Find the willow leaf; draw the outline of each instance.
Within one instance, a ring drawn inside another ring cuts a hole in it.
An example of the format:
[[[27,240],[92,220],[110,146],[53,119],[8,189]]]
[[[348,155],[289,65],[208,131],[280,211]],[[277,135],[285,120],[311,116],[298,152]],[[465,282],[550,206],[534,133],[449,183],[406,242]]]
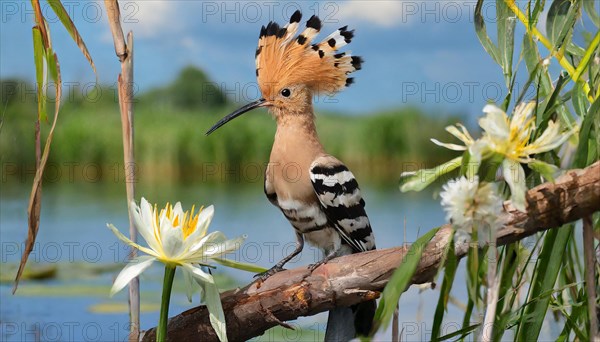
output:
[[[40,121],[47,121],[46,101],[46,97],[44,89],[45,85],[45,81],[44,60],[45,55],[43,42],[42,33],[41,29],[37,26],[32,28],[33,37],[34,59],[36,74],[36,90],[38,106],[38,117]]]
[[[436,228],[428,232],[411,245],[409,250],[405,255],[400,265],[394,272],[382,293],[380,301],[375,314],[372,333],[376,331],[381,327],[385,329],[388,327],[397,304],[402,294],[407,288],[420,261],[422,253],[429,242],[440,228]]]
[[[63,25],[69,33],[72,38],[75,42],[84,56],[87,60],[95,73],[96,73],[96,68],[91,56],[87,48],[85,43],[79,33],[75,25],[62,4],[60,0],[47,0],[50,6],[58,17]]]

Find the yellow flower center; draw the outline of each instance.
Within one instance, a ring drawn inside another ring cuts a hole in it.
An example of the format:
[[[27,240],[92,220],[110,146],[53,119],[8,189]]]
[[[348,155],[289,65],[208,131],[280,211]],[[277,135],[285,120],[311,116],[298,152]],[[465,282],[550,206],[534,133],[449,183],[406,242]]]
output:
[[[186,211],[181,214],[177,213],[173,210],[173,206],[168,202],[163,210],[158,211],[156,205],[155,206],[154,211],[155,215],[154,215],[156,227],[158,227],[160,223],[160,217],[164,215],[171,223],[174,228],[181,226],[182,231],[184,239],[186,238],[194,232],[197,226],[199,218],[199,215],[203,209],[203,207],[200,208],[198,212],[194,215],[195,209],[195,204],[190,211]]]
[[[527,120],[522,126],[510,125],[510,121],[507,117],[506,119],[510,128],[508,139],[501,141],[497,141],[493,144],[495,152],[499,153],[513,160],[517,160],[523,157],[527,157],[525,152],[526,148],[529,144],[529,141],[534,128],[535,120],[535,116]]]
[[[194,216],[195,206],[194,204],[190,212],[186,211],[184,214],[183,224],[182,227],[184,238],[186,238],[195,231],[195,230],[197,226],[199,215],[202,211],[203,207],[200,208],[198,212]]]

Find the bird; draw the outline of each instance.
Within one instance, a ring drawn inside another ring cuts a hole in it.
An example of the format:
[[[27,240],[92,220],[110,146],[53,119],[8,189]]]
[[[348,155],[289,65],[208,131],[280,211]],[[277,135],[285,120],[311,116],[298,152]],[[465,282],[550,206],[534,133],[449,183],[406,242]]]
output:
[[[337,51],[351,42],[355,33],[345,25],[317,43],[312,44],[321,29],[322,22],[315,14],[306,21],[305,29],[298,34],[303,13],[296,11],[284,27],[272,21],[261,28],[258,45],[255,53],[257,81],[262,97],[225,116],[207,131],[207,136],[230,121],[256,108],[267,108],[275,120],[277,125],[269,162],[265,172],[264,191],[269,201],[281,210],[294,229],[296,237],[295,250],[267,271],[257,276],[263,280],[282,270],[283,266],[302,251],[305,241],[323,251],[324,258],[309,267],[311,271],[335,257],[372,250],[376,248],[374,235],[365,208],[365,203],[355,176],[340,160],[326,152],[317,134],[312,97],[323,94],[334,94],[353,84],[354,78],[349,74],[361,69],[363,59],[348,52]],[[337,308],[330,311],[325,336],[325,341],[346,341],[358,336],[366,336],[370,332],[376,305],[374,299],[348,308]],[[299,173],[293,177],[288,174],[291,166]]]

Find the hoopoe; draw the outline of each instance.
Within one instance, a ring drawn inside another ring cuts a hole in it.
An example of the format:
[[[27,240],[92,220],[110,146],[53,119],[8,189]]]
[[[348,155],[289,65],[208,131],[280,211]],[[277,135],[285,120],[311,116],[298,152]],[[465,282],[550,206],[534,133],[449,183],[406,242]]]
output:
[[[326,153],[317,135],[312,101],[315,94],[333,94],[352,84],[353,80],[348,74],[361,69],[362,58],[336,51],[351,42],[354,31],[344,26],[317,44],[310,44],[321,29],[321,20],[314,15],[307,21],[305,30],[296,36],[302,15],[298,10],[292,15],[288,24],[281,28],[275,21],[262,27],[256,52],[256,75],[262,98],[246,105],[217,122],[206,134],[211,133],[231,120],[255,108],[267,107],[278,124],[268,166],[265,174],[264,191],[269,201],[279,208],[295,229],[297,242],[295,251],[260,276],[263,280],[282,269],[284,265],[302,251],[305,240],[324,251],[324,259],[309,267],[313,269],[337,256],[375,249],[375,241],[358,184],[353,174],[341,161]],[[369,333],[376,302],[371,301],[351,308],[340,308],[330,311],[325,340],[330,341],[342,341]],[[285,168],[290,165],[300,168],[301,175],[292,179],[286,176]]]

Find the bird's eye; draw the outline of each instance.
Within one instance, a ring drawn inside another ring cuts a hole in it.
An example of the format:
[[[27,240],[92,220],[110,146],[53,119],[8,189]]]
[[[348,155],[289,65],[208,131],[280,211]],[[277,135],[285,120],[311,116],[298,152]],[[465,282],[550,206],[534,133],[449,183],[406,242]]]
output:
[[[285,89],[281,90],[281,95],[285,97],[289,97],[291,95],[291,91],[287,88],[283,88]]]

